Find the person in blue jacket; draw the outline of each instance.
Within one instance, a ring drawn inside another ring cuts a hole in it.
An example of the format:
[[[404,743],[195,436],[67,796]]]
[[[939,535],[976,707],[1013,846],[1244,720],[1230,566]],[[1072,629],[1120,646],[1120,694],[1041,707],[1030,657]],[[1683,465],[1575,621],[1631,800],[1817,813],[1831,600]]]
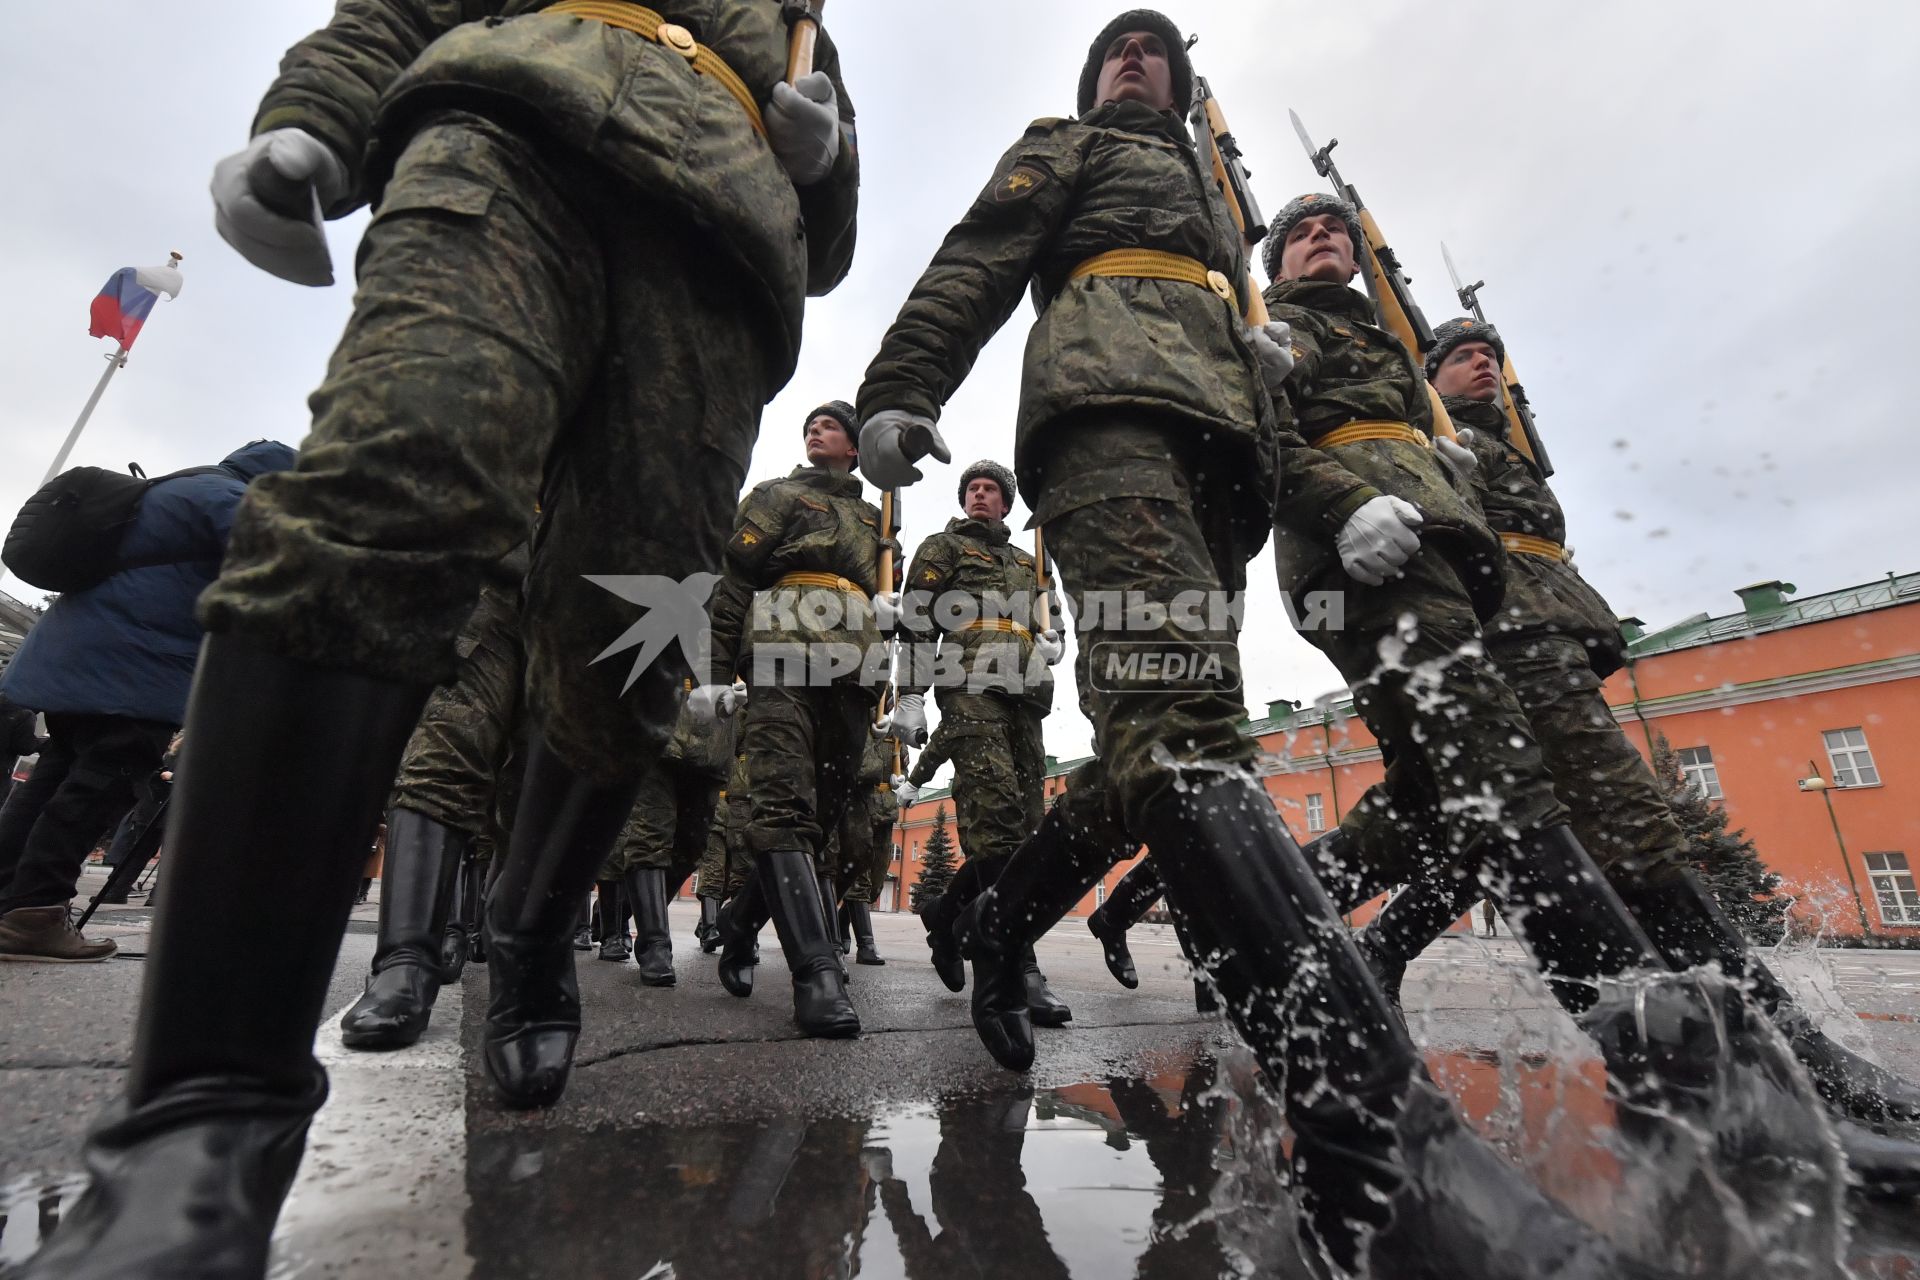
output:
[[[257,440],[231,453],[219,465],[161,479],[148,490],[119,548],[116,571],[94,587],[61,595],[33,628],[0,681],[0,697],[44,714],[48,736],[32,775],[13,789],[0,813],[0,960],[102,961],[116,949],[111,941],[88,942],[69,922],[68,910],[83,862],[97,840],[135,801],[135,784],[156,770],[172,736],[182,723],[203,633],[193,613],[196,600],[218,573],[236,510],[249,483],[259,475],[292,468],[296,451],[278,441]]]

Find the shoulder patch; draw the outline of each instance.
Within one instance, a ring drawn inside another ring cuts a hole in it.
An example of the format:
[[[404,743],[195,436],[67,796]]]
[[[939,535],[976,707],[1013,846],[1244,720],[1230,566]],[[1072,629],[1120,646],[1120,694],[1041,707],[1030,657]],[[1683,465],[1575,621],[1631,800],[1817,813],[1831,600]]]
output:
[[[1035,165],[1022,163],[1015,166],[995,182],[990,197],[997,203],[1007,203],[1028,198],[1047,184],[1051,176]]]
[[[732,539],[735,544],[743,548],[749,548],[757,545],[766,539],[767,534],[750,520],[742,520]]]

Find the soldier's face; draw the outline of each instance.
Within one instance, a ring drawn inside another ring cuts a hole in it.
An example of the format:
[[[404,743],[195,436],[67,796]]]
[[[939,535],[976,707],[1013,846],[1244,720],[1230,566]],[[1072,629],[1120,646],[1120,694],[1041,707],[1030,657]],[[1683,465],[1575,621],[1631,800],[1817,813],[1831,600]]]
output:
[[[1096,85],[1096,103],[1127,100],[1143,102],[1161,111],[1172,107],[1172,82],[1167,49],[1160,37],[1150,32],[1137,31],[1120,34],[1108,47]]]
[[[1500,362],[1494,349],[1488,342],[1467,341],[1462,343],[1449,352],[1435,372],[1433,383],[1435,389],[1444,396],[1454,396],[1489,402],[1497,398],[1499,390]]]
[[[1344,221],[1336,212],[1305,217],[1290,229],[1283,244],[1280,265],[1283,280],[1310,279],[1344,284],[1352,280],[1356,272],[1354,246]]]
[[[847,470],[858,456],[855,444],[838,420],[828,415],[819,415],[807,424],[805,435],[805,450],[808,461],[811,465],[837,470]]]
[[[986,477],[976,477],[968,482],[962,508],[970,519],[1003,520],[1009,508],[998,482]]]

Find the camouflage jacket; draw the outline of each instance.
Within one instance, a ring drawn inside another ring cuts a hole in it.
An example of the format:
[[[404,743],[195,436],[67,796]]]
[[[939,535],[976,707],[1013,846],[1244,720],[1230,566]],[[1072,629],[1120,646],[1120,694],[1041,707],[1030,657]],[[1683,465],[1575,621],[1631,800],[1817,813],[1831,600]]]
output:
[[[797,191],[736,100],[709,75],[698,74],[673,50],[596,20],[538,13],[553,0],[338,0],[332,22],[290,49],[253,122],[253,132],[298,126],[328,144],[350,171],[350,194],[327,212],[333,218],[378,198],[387,171],[422,111],[451,106],[493,115],[509,125],[535,120],[543,137],[612,171],[648,201],[658,201],[709,233],[713,246],[765,290],[761,309],[784,327],[785,361],[773,385],[784,383],[798,354],[804,296],[828,291],[846,275],[853,253],[858,176],[853,113],[832,41],[821,30],[814,64],[836,83],[844,144],[828,178]],[[733,70],[763,108],[785,72],[788,33],[778,0],[654,0],[651,7],[692,32]]]
[[[1311,443],[1351,421],[1376,420],[1405,423],[1431,439],[1434,419],[1424,376],[1398,339],[1374,325],[1371,300],[1362,292],[1332,282],[1297,280],[1277,282],[1264,292],[1273,318],[1291,325],[1295,367],[1286,385],[1294,425],[1283,431],[1282,474],[1275,516],[1276,553],[1282,589],[1293,595],[1308,589],[1338,565],[1334,539],[1351,515],[1369,499],[1383,494],[1409,501],[1423,513],[1422,541],[1439,549],[1456,565],[1482,618],[1499,603],[1501,549],[1470,494],[1431,448],[1400,441],[1368,441],[1321,448]]]
[[[1489,642],[1541,633],[1561,634],[1580,640],[1587,648],[1593,668],[1603,677],[1618,669],[1624,658],[1623,642],[1614,612],[1571,563],[1511,550],[1506,561],[1506,594],[1499,613],[1485,627]],[[1526,534],[1564,545],[1567,531],[1560,504],[1536,466],[1510,442],[1508,417],[1499,403],[1448,396],[1443,402],[1458,427],[1473,429],[1473,449],[1481,465],[1475,479],[1488,524],[1498,533]]]
[[[891,738],[871,738],[864,755],[856,789],[866,802],[870,820],[875,823],[892,822],[899,812],[899,802],[890,785],[894,770],[894,756],[895,740]]]
[[[879,652],[880,638],[871,602],[876,586],[881,539],[878,509],[863,499],[863,486],[856,475],[801,465],[786,477],[757,484],[742,501],[726,549],[724,573],[709,602],[712,644],[710,680],[725,684],[744,672],[742,646],[856,646],[862,658]],[[851,590],[815,585],[779,585],[784,576],[799,573],[823,574],[842,579]],[[862,677],[857,669],[835,680]]]
[[[665,761],[677,763],[684,769],[706,775],[719,782],[726,778],[734,758],[737,735],[744,721],[744,712],[705,723],[689,713],[683,693],[680,711],[673,734],[662,756]]]
[[[930,736],[929,740],[921,749],[921,753],[906,776],[909,782],[916,788],[923,788],[927,786],[935,773],[951,759],[953,736],[948,720],[943,719]]]
[[[1031,628],[1040,585],[1033,556],[1012,544],[1006,523],[958,517],[919,545],[903,584],[904,634],[923,658],[930,658],[933,645],[938,643],[944,666],[954,667],[953,677],[941,679],[939,691],[996,692],[1023,701],[1045,713],[1052,707],[1053,682],[1050,668],[1036,655]],[[929,686],[931,673],[916,663],[902,665],[901,692],[922,694]],[[958,627],[952,627],[960,595],[972,602],[973,609]],[[1021,632],[965,625],[1001,619],[1022,628]]]
[[[1183,420],[1195,432],[1239,448],[1252,471],[1248,489],[1264,504],[1275,473],[1273,409],[1234,308],[1203,286],[1133,277],[1069,277],[1076,266],[1108,250],[1153,249],[1193,258],[1245,288],[1247,261],[1240,239],[1179,118],[1132,101],[1102,104],[1082,118],[1036,120],[1004,157],[982,193],[941,245],[882,342],[857,397],[861,418],[890,407],[936,418],[989,339],[1006,322],[1030,285],[1039,314],[1025,345],[1016,447],[1020,485],[1040,495],[1038,437],[1065,415],[1088,409],[1147,411]],[[1054,513],[1036,511],[1038,524]]]

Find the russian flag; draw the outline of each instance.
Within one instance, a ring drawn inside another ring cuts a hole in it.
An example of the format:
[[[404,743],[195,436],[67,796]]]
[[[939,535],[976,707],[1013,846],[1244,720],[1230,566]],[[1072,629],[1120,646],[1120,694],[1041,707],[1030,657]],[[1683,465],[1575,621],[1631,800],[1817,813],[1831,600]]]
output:
[[[113,274],[90,305],[90,336],[114,338],[124,348],[130,348],[162,292],[172,298],[178,296],[182,282],[181,272],[174,265],[161,267],[123,268]]]

